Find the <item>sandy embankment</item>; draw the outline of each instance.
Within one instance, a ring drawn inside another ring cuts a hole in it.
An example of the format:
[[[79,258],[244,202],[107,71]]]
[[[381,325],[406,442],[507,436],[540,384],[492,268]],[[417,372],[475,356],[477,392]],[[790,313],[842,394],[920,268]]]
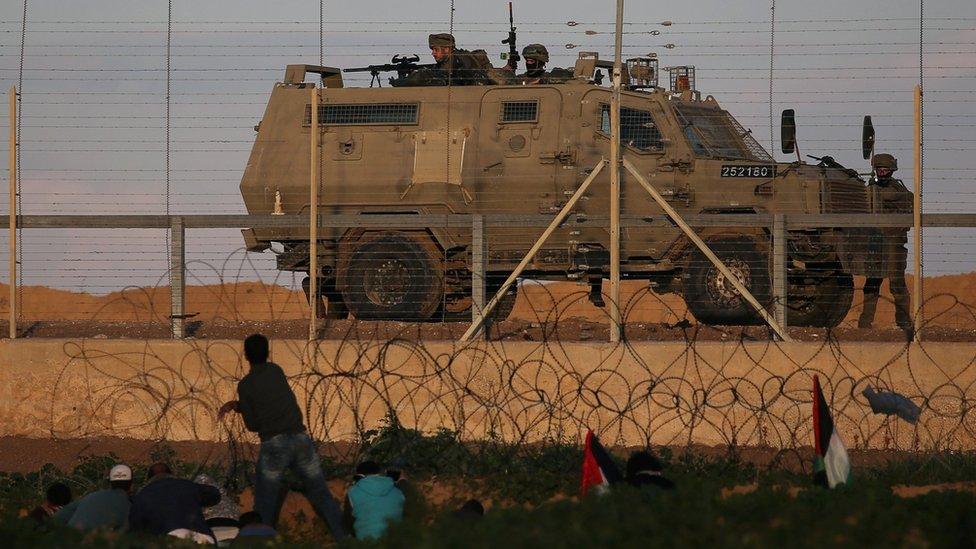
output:
[[[25,321],[149,321],[168,322],[170,287],[131,288],[105,295],[96,295],[36,286],[21,288],[21,319]],[[242,282],[203,286],[188,286],[186,293],[187,312],[195,313],[194,320],[204,321],[219,320],[245,321],[296,320],[306,318],[307,310],[302,291],[258,282]],[[607,311],[593,306],[587,300],[587,287],[572,283],[534,284],[523,284],[511,320],[539,321],[573,318],[596,322],[607,322]],[[976,327],[976,273],[925,278],[924,290],[926,296],[925,315],[927,325],[963,329]],[[686,317],[693,322],[681,297],[674,294],[654,294],[643,282],[630,281],[622,283],[622,300],[628,323],[673,323]],[[893,310],[886,284],[877,314],[879,319],[892,319]],[[845,322],[853,324],[860,309],[861,293],[855,293],[854,305]],[[7,286],[0,284],[0,317],[8,310]],[[859,279],[854,282],[858,288],[864,282]]]

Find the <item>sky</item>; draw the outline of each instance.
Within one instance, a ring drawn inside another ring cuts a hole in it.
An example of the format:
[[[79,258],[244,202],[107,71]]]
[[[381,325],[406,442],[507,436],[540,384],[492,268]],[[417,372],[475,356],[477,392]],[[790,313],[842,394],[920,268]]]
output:
[[[0,4],[0,81],[3,91],[21,82],[22,213],[166,213],[165,99],[167,3],[92,0],[84,2],[29,1],[22,83],[19,69],[23,3]],[[319,2],[220,0],[199,2],[172,1],[170,213],[245,213],[237,187],[269,92],[290,63],[319,64]],[[869,169],[860,156],[860,117],[873,115],[879,149],[899,156],[903,180],[912,181],[912,89],[919,80],[919,3],[879,0],[803,2],[776,2],[772,112],[795,108],[801,151],[818,156],[828,154],[864,172]],[[770,149],[770,2],[701,0],[697,2],[626,2],[624,56],[657,53],[662,65],[695,65],[699,91],[713,95]],[[976,201],[967,161],[976,151],[976,5],[970,0],[945,0],[925,5],[925,212],[973,212]],[[23,283],[98,293],[166,281],[166,245],[162,231],[32,231],[23,233]],[[450,1],[415,0],[410,2],[330,1],[324,3],[324,64],[345,67],[386,62],[397,53],[427,55],[426,34],[451,30]],[[615,1],[515,1],[520,45],[538,41],[549,46],[553,66],[571,66],[579,51],[599,51],[606,59],[612,55]],[[271,254],[243,254],[238,230],[188,232],[189,283],[227,282],[243,277],[292,284],[292,277],[275,273]],[[461,47],[486,49],[499,66],[507,29],[507,2],[455,1],[453,30]],[[972,271],[976,229],[927,230],[924,256],[927,274]],[[368,86],[369,74],[361,74],[346,85]],[[4,108],[0,144],[6,150],[7,116]],[[2,155],[2,176],[6,186],[7,155]],[[773,142],[777,160],[789,161]]]

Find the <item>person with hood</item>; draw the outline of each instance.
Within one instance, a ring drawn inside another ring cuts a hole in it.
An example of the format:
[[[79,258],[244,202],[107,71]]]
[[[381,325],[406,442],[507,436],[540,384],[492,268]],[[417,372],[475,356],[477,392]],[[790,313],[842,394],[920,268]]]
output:
[[[403,519],[405,497],[392,478],[388,475],[381,474],[381,467],[374,461],[364,461],[357,466],[355,480],[347,492],[345,504],[346,520],[352,524],[355,537],[360,540],[380,538],[384,535],[390,523],[399,521]]]

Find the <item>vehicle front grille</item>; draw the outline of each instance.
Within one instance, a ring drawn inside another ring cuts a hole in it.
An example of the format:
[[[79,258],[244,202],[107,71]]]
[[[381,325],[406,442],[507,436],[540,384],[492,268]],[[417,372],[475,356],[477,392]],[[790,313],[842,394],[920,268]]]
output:
[[[851,179],[843,181],[829,181],[823,184],[822,192],[823,213],[870,213],[870,210],[866,186],[862,182]]]

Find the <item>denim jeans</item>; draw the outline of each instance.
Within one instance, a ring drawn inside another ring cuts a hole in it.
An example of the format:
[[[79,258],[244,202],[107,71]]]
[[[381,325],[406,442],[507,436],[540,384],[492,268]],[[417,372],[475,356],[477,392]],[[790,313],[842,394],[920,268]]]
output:
[[[290,468],[301,480],[305,495],[317,513],[325,521],[335,540],[343,540],[346,536],[342,524],[342,517],[340,508],[327,486],[319,459],[310,436],[306,432],[277,435],[261,443],[257,467],[257,477],[255,499],[255,509],[261,516],[265,523],[274,527],[283,501],[284,489],[284,472]]]

